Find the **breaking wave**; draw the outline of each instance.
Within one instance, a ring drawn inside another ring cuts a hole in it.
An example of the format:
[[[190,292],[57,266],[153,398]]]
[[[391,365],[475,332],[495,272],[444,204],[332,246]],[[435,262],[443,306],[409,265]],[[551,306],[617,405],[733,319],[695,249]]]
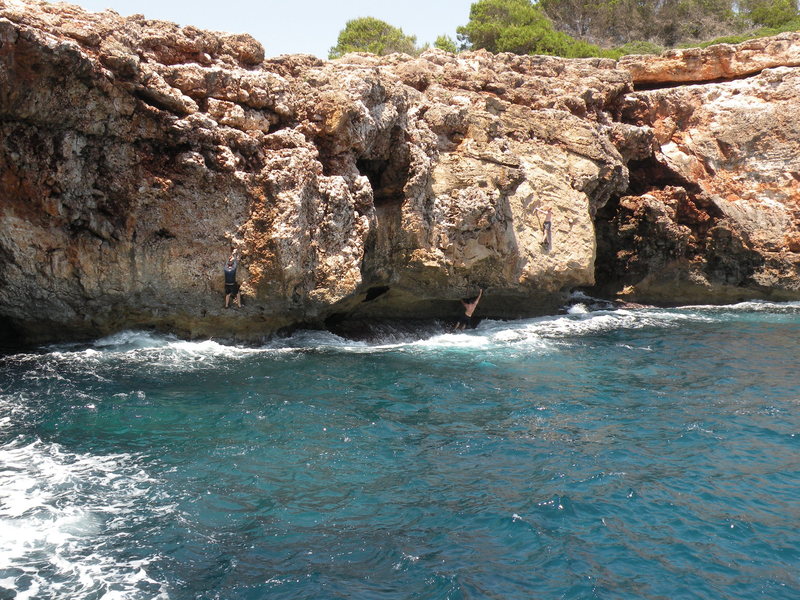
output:
[[[299,331],[286,338],[273,340],[260,347],[236,346],[211,340],[185,341],[174,336],[142,331],[125,331],[99,339],[89,346],[69,345],[49,346],[47,355],[53,360],[68,362],[104,362],[122,356],[147,363],[175,366],[180,365],[185,368],[198,367],[224,359],[233,359],[268,353],[288,353],[302,351],[335,351],[364,353],[394,349],[422,351],[429,349],[441,350],[449,348],[455,350],[500,348],[515,345],[543,349],[555,341],[564,343],[600,333],[626,330],[672,328],[691,323],[709,323],[733,320],[768,320],[772,322],[800,315],[800,302],[781,303],[754,301],[722,306],[690,306],[672,309],[643,308],[639,309],[596,310],[597,302],[588,299],[572,303],[564,315],[513,321],[484,320],[475,330],[457,333],[443,332],[416,340],[396,341],[389,332],[384,341],[363,342],[351,340],[326,331],[308,330]],[[41,354],[14,355],[16,361],[40,361]]]
[[[130,535],[130,531],[138,525],[136,515],[144,505],[153,503],[152,492],[155,482],[136,465],[136,458],[126,454],[99,456],[66,451],[58,444],[17,439],[0,446],[0,593],[13,591],[15,599],[79,598],[132,599],[167,598],[163,585],[148,574],[148,566],[156,557],[152,556],[134,560],[123,557],[117,549]]]

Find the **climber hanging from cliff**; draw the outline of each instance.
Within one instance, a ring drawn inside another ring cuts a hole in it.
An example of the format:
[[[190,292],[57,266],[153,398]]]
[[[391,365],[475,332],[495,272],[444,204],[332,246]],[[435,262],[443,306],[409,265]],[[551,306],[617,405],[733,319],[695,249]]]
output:
[[[225,309],[229,308],[230,300],[232,295],[238,307],[241,307],[240,287],[236,280],[236,271],[238,267],[238,248],[233,250],[228,260],[223,269],[225,280]]]
[[[544,238],[543,244],[546,245],[548,250],[552,248],[552,209],[548,208],[545,210],[538,208],[534,208],[534,212],[545,214],[544,220],[541,224],[541,226]]]
[[[482,296],[483,289],[479,287],[479,293],[476,297],[460,300],[464,308],[464,314],[460,316],[454,328],[456,330],[464,330],[467,328],[474,328],[472,316]]]

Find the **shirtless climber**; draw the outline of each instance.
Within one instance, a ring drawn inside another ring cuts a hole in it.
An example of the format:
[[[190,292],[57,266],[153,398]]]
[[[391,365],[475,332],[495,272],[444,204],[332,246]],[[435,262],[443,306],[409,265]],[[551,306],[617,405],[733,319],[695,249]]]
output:
[[[464,315],[460,316],[455,326],[455,330],[464,330],[468,327],[472,328],[472,316],[482,296],[483,289],[479,287],[479,292],[478,296],[470,299],[462,299],[461,302],[464,308]]]

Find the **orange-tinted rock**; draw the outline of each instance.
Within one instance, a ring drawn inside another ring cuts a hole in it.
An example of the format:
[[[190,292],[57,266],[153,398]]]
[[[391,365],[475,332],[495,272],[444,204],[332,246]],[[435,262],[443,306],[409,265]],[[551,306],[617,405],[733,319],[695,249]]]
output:
[[[627,205],[651,205],[655,189],[667,182],[681,189],[683,209],[672,220],[676,227],[680,222],[692,228],[696,242],[677,254],[657,251],[658,238],[631,240],[626,246],[609,231],[604,236],[610,248],[603,259],[617,267],[607,274],[607,280],[618,279],[610,288],[625,290],[628,297],[647,302],[721,302],[751,298],[795,299],[800,295],[800,260],[794,240],[800,230],[800,127],[797,110],[800,95],[800,68],[783,66],[761,70],[741,65],[795,64],[800,52],[800,35],[791,34],[731,47],[670,53],[651,60],[651,70],[667,60],[681,58],[686,69],[700,55],[703,59],[692,66],[701,74],[719,59],[723,65],[739,65],[737,73],[757,72],[751,77],[701,85],[674,86],[631,94],[620,112],[621,118],[643,128],[651,128],[656,142],[655,154],[631,177],[646,195],[626,199]],[[636,228],[645,227],[646,218],[633,212],[612,216]],[[624,251],[624,257],[615,261],[613,247]],[[627,270],[631,254],[636,257],[635,269]],[[632,78],[641,77],[640,72],[633,70]],[[675,77],[683,78],[679,68]],[[699,75],[693,79],[713,78]]]
[[[662,84],[688,83],[735,79],[760,73],[764,69],[782,66],[800,67],[800,33],[790,32],[771,37],[754,39],[736,45],[726,44],[713,45],[706,48],[693,48],[681,50],[669,50],[657,57],[636,55],[623,57],[619,62],[620,67],[630,72],[633,83],[638,86],[656,86]]]
[[[282,328],[358,318],[453,318],[459,311],[458,297],[491,285],[480,306],[483,316],[517,317],[554,310],[572,288],[598,283],[613,292],[626,285],[634,297],[669,301],[684,297],[716,299],[751,293],[797,296],[798,161],[796,37],[788,36],[745,46],[622,61],[427,51],[420,56],[351,54],[330,63],[305,55],[264,59],[262,47],[249,36],[208,32],[175,24],[30,0],[8,0],[0,6],[0,330],[15,329],[28,340],[98,335],[129,327],[156,327],[188,335],[255,340]],[[242,310],[223,310],[221,266],[232,246],[243,250],[239,272],[246,298]],[[635,92],[632,83],[660,82],[661,75],[646,81],[647,71],[677,74],[669,82],[760,74],[727,83]],[[552,209],[552,245],[547,242],[543,214]],[[597,260],[596,223],[601,228],[601,264]]]

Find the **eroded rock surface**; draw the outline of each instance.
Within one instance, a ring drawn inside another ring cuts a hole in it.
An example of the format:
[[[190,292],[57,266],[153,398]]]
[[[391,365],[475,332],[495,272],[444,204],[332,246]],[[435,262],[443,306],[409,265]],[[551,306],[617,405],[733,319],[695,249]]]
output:
[[[701,71],[675,82],[759,74],[727,83],[634,92],[634,87],[661,81],[638,62],[468,53],[453,56],[434,49],[418,57],[351,54],[331,63],[302,55],[265,59],[262,47],[249,36],[214,33],[168,23],[28,0],[0,2],[0,329],[31,341],[94,336],[132,327],[155,327],[184,335],[253,340],[287,327],[381,318],[455,318],[461,297],[491,286],[480,307],[483,317],[522,317],[554,310],[572,288],[596,285],[634,297],[668,300],[670,286],[657,271],[709,298],[722,298],[720,289],[797,296],[797,130],[789,114],[798,97],[794,37],[782,37],[770,63],[753,49],[669,58]],[[223,310],[221,267],[232,246],[242,250],[243,309]],[[552,244],[546,243],[543,209],[553,209]],[[602,261],[598,262],[595,219],[599,224]]]
[[[628,173],[620,151],[627,132],[607,120],[608,107],[631,88],[629,77],[611,61],[577,61],[471,53],[456,57],[435,50],[420,57],[351,55],[333,63],[297,55],[264,60],[262,48],[250,37],[216,34],[137,17],[124,19],[112,12],[92,14],[71,6],[7,1],[0,12],[2,206],[0,210],[0,304],[3,316],[29,338],[100,334],[124,327],[151,325],[187,334],[255,338],[283,327],[344,317],[454,317],[459,298],[481,286],[493,286],[481,309],[493,316],[521,316],[553,309],[571,287],[593,283],[595,247],[592,213],[628,185]],[[241,311],[222,310],[220,268],[231,246],[241,247],[245,306]],[[543,216],[533,208],[553,208],[553,248],[544,244]]]
[[[766,50],[779,46],[782,57],[796,57],[800,51],[800,35],[790,34],[777,38],[746,43],[738,60],[729,59],[739,48],[709,48],[700,61],[696,51],[686,52],[683,74],[694,64],[701,73],[713,68],[711,59],[717,56],[726,68],[737,62],[743,70],[758,73],[751,77],[703,85],[691,85],[638,92],[627,97],[620,119],[652,130],[656,141],[654,156],[629,165],[633,171],[631,193],[606,208],[605,215],[612,223],[600,225],[603,250],[599,262],[600,280],[637,301],[668,303],[737,301],[755,297],[783,300],[800,298],[800,127],[797,110],[800,93],[800,68],[778,67],[759,70],[754,66],[776,63],[776,57],[751,56],[756,42]]]

